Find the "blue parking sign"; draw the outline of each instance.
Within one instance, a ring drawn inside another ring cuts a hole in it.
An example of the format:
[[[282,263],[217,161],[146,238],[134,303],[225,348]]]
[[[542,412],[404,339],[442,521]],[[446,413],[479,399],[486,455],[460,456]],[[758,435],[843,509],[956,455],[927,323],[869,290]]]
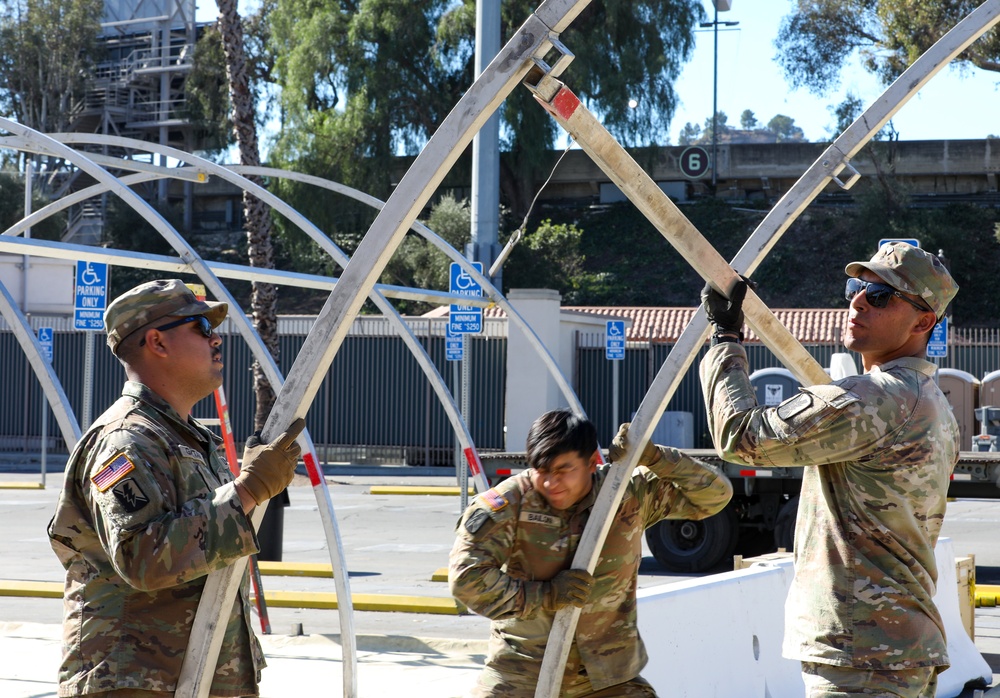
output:
[[[606,360],[623,360],[625,356],[626,337],[624,320],[612,320],[606,322]]]
[[[74,329],[83,330],[104,330],[103,318],[107,303],[108,279],[108,264],[84,261],[77,261],[74,312]]]
[[[38,340],[47,361],[51,364],[53,360],[53,328],[49,327],[40,327],[38,330]]]
[[[478,333],[482,331],[482,308],[477,306],[451,304],[449,315],[448,334],[455,334]],[[475,297],[482,297],[482,289],[479,283],[469,274],[464,270],[461,264],[452,261],[450,268],[450,276],[449,291],[454,294]],[[482,262],[472,262],[473,266],[482,275],[483,267]]]
[[[947,343],[948,345],[948,320],[946,316],[934,327],[927,345],[926,357],[931,358],[945,358],[948,354]]]

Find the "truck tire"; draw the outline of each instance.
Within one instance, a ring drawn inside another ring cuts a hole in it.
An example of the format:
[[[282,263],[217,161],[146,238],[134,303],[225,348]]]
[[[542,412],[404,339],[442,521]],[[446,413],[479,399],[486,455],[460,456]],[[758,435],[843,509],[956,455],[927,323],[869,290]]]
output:
[[[794,536],[797,518],[797,513],[799,501],[799,496],[795,495],[788,500],[781,508],[775,521],[774,534],[774,541],[777,549],[783,549],[788,552],[794,551]]]
[[[662,520],[645,531],[646,540],[652,553],[661,566],[669,571],[691,573],[707,570],[732,554],[738,537],[738,517],[734,506],[728,505],[721,512],[704,520]]]

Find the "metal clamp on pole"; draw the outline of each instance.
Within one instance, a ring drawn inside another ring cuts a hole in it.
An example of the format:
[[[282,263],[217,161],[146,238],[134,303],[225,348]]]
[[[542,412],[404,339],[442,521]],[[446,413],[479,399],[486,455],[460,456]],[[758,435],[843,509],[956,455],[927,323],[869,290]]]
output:
[[[828,170],[830,178],[840,187],[845,190],[849,190],[860,179],[861,175],[859,171],[852,165],[847,155],[843,154],[836,146],[831,146],[828,150],[826,154],[836,154],[838,158],[824,157],[822,160],[822,166]],[[850,174],[845,181],[840,178],[840,174],[846,170]]]

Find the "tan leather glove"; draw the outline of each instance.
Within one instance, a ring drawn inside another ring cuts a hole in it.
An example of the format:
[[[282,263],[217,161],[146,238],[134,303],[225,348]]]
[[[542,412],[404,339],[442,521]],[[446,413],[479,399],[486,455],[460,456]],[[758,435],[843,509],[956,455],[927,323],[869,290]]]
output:
[[[628,431],[630,423],[626,422],[621,425],[618,432],[609,448],[609,461],[613,463],[624,459],[629,449],[628,442]],[[661,453],[655,444],[650,439],[646,444],[639,458],[638,465],[649,467],[657,463],[661,457]]]
[[[250,494],[258,505],[279,493],[292,481],[302,448],[294,441],[303,430],[305,425],[304,419],[298,418],[276,439],[270,443],[262,443],[257,434],[250,437],[246,443],[241,466],[241,471],[236,479]]]
[[[547,584],[544,604],[545,610],[556,611],[568,605],[582,607],[589,597],[595,579],[587,570],[578,569],[568,569],[560,572],[551,580]]]

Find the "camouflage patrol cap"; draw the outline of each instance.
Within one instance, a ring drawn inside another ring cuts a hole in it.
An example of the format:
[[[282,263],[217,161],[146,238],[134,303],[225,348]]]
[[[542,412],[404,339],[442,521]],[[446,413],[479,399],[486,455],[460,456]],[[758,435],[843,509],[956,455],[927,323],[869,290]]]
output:
[[[948,305],[958,292],[958,286],[948,271],[936,256],[926,251],[903,242],[891,242],[883,245],[869,262],[852,262],[846,266],[845,271],[848,276],[857,277],[863,269],[867,269],[898,290],[921,298],[935,313],[938,319],[942,317]]]
[[[108,345],[114,353],[122,340],[135,331],[144,326],[166,316],[182,317],[204,314],[215,328],[226,318],[229,304],[222,302],[209,302],[198,300],[194,294],[182,281],[175,279],[163,279],[142,284],[124,293],[115,299],[105,311],[104,321]]]

